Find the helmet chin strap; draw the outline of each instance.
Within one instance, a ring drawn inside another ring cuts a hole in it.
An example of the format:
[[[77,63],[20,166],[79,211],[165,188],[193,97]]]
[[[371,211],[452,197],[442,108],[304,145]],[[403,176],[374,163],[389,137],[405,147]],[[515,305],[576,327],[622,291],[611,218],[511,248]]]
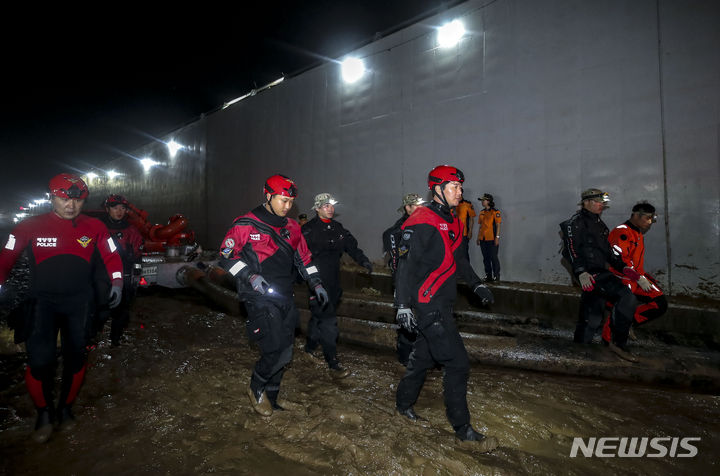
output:
[[[439,198],[444,206],[450,208],[450,207],[446,199],[444,192],[445,184],[448,182],[444,182],[446,183],[440,184],[441,190],[441,194],[436,193],[435,185],[433,188],[433,196]]]
[[[271,201],[273,196],[272,194],[268,200],[267,198],[267,203],[266,201],[267,207],[265,208],[269,208],[269,210],[273,215],[278,216],[279,216],[275,211],[273,207]]]

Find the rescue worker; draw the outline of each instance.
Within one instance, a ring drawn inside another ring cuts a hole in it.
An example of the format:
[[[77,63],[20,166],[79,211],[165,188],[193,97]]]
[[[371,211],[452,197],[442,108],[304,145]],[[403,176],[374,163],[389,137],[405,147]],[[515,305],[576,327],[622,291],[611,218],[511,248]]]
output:
[[[463,240],[465,243],[464,248],[467,254],[467,258],[469,261],[469,241],[472,237],[474,220],[473,219],[476,215],[472,203],[462,198],[455,209],[455,213],[458,219],[463,225]]]
[[[320,277],[328,292],[329,302],[324,308],[319,305],[314,295],[309,298],[311,317],[308,324],[305,351],[311,355],[320,344],[333,378],[342,379],[350,375],[350,370],[340,364],[337,355],[337,346],[338,330],[336,310],[342,295],[340,284],[340,258],[345,253],[372,274],[372,265],[355,238],[340,222],[334,220],[336,200],[330,193],[321,193],[315,196],[313,208],[317,215],[302,226],[302,232],[313,257],[313,261],[319,269]]]
[[[574,342],[590,344],[601,323],[606,301],[610,301],[614,305],[610,325],[612,329],[613,339],[608,344],[610,350],[623,359],[633,362],[638,361],[627,349],[626,345],[637,302],[629,288],[608,268],[612,267],[617,272],[635,282],[641,277],[636,271],[625,265],[619,253],[611,249],[608,239],[609,231],[601,217],[603,210],[608,207],[609,199],[608,194],[595,188],[582,191],[580,204],[582,208],[569,219],[561,224],[564,246],[567,251],[565,255],[570,263],[572,271],[582,287],[579,315],[574,337]]]
[[[461,200],[464,177],[461,171],[454,166],[440,165],[431,170],[428,177],[428,185],[434,197],[429,205],[417,209],[402,226],[403,232],[399,249],[400,257],[395,281],[396,287],[395,302],[398,324],[411,331],[417,331],[417,335],[405,374],[399,383],[396,396],[396,406],[398,414],[415,422],[422,420],[413,409],[425,380],[427,370],[438,364],[444,367],[443,379],[444,397],[447,417],[459,440],[477,442],[480,451],[490,451],[497,447],[497,439],[480,434],[471,426],[466,394],[470,366],[466,350],[453,318],[453,307],[457,294],[456,273],[460,274],[483,303],[493,303],[493,295],[474,272],[462,249],[462,225],[451,210]]]
[[[100,218],[106,225],[122,259],[123,265],[123,293],[121,303],[111,311],[111,330],[110,334],[112,346],[119,346],[124,330],[129,325],[130,308],[134,300],[139,282],[142,257],[141,252],[144,241],[138,229],[127,221],[129,203],[123,195],[110,194],[103,203],[106,214]]]
[[[295,183],[285,175],[272,175],[264,184],[265,203],[235,219],[221,244],[220,263],[235,279],[239,297],[244,302],[248,317],[246,325],[249,340],[258,344],[261,355],[254,367],[247,392],[253,409],[262,416],[270,416],[274,410],[283,410],[277,402],[282,378],[286,366],[292,359],[293,340],[298,316],[293,297],[294,267],[314,292],[321,306],[328,305],[328,295],[322,284],[317,267],[312,262],[312,257],[297,221],[286,218],[298,193]]]
[[[477,199],[482,202],[483,209],[479,212],[478,217],[479,228],[477,240],[477,244],[481,249],[486,277],[486,281],[500,281],[500,265],[498,257],[499,248],[500,228],[502,220],[500,211],[495,208],[494,197],[490,194],[486,193],[481,197]]]
[[[383,232],[383,249],[388,257],[388,264],[394,281],[398,258],[398,247],[402,232],[401,227],[406,220],[413,214],[415,210],[425,202],[419,194],[413,193],[408,193],[403,198],[402,205],[397,211],[402,212],[402,216],[389,228]],[[410,332],[399,325],[397,332],[397,342],[396,349],[398,360],[403,366],[407,366],[408,361],[416,336],[416,332]]]
[[[401,233],[401,226],[414,211],[425,202],[419,194],[413,193],[408,193],[403,198],[401,207],[396,210],[403,214],[393,225],[384,231],[382,235],[383,243],[383,251],[388,257],[388,264],[393,277],[397,268],[397,251]]]
[[[632,326],[637,327],[661,316],[667,311],[667,301],[657,281],[644,270],[644,236],[650,229],[652,225],[657,219],[654,206],[646,202],[640,202],[633,206],[630,218],[622,224],[610,231],[608,239],[612,248],[619,253],[625,265],[635,270],[641,276],[636,282],[619,273],[613,271],[631,291],[639,303],[634,313],[634,320]],[[602,337],[605,342],[612,342],[612,333],[609,319],[606,319],[603,329]],[[631,327],[629,337],[633,338],[634,334]]]
[[[88,187],[82,179],[72,174],[63,173],[52,178],[49,183],[52,212],[25,219],[14,228],[0,254],[0,287],[6,282],[10,270],[23,252],[28,252],[31,269],[30,300],[25,304],[26,314],[22,328],[16,328],[16,342],[25,341],[28,359],[25,375],[26,386],[38,412],[33,439],[40,443],[46,442],[51,435],[56,418],[61,430],[71,430],[75,425],[75,417],[71,408],[82,385],[87,365],[88,322],[93,311],[93,257],[98,255],[111,283],[109,304],[112,309],[120,303],[122,294],[122,261],[106,228],[100,220],[81,214],[82,207],[89,194]],[[54,387],[58,330],[61,337],[62,379],[58,405],[54,405]]]

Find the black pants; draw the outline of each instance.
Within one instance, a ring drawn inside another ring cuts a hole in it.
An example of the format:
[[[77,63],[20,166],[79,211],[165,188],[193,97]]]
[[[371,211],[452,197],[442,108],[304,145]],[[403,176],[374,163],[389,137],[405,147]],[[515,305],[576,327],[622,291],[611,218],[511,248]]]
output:
[[[466,397],[469,373],[469,359],[463,342],[457,329],[452,313],[452,307],[448,305],[438,310],[415,310],[419,329],[405,374],[399,383],[396,396],[397,409],[404,410],[413,406],[417,400],[425,380],[427,371],[437,364],[443,365],[443,390],[447,418],[455,430],[471,422]]]
[[[286,365],[292,360],[292,354],[295,330],[298,319],[298,313],[292,300],[276,299],[257,297],[244,302],[249,316],[246,325],[249,340],[258,344],[260,351],[260,358],[255,364],[251,380],[251,387],[255,390],[261,389],[277,394]]]
[[[610,301],[614,305],[610,323],[614,343],[622,347],[626,345],[635,310],[638,304],[637,300],[630,290],[623,284],[621,280],[609,271],[602,271],[593,275],[595,280],[594,288],[591,292],[582,291],[578,320],[573,341],[583,343],[591,343],[602,323],[606,301]]]
[[[125,285],[123,288],[123,294],[120,304],[114,309],[110,310],[111,320],[111,326],[110,335],[112,343],[117,343],[122,336],[124,330],[128,327],[130,316],[130,310],[135,299],[136,293],[136,287]]]
[[[498,257],[499,245],[495,245],[495,240],[481,240],[480,243],[481,250],[483,257],[483,261],[486,277],[491,278],[498,278],[500,271],[500,265]]]
[[[87,358],[88,324],[92,307],[92,292],[88,288],[88,292],[72,296],[45,296],[37,298],[29,312],[28,318],[29,332],[26,343],[28,358],[28,368],[26,372],[26,385],[37,408],[54,407],[54,382],[57,363],[57,336],[59,331],[61,336],[62,378],[59,406],[71,405],[77,395],[83,380]]]
[[[330,301],[324,309],[319,305],[315,296],[311,295],[309,301],[309,305],[311,313],[311,317],[308,323],[306,346],[306,350],[313,351],[319,344],[323,350],[323,354],[325,359],[331,367],[338,364],[337,353],[337,341],[339,333],[338,327],[336,310],[342,294],[342,290],[336,286],[328,285],[326,289],[328,293]]]

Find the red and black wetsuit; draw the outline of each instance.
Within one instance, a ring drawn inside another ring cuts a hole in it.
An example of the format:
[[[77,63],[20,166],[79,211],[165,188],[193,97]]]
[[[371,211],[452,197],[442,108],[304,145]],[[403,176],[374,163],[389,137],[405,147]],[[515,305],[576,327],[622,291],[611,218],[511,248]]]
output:
[[[0,284],[4,284],[11,269],[21,254],[27,249],[31,270],[30,300],[24,331],[29,362],[26,374],[26,382],[31,396],[37,408],[52,408],[56,353],[57,330],[62,331],[63,377],[59,407],[71,405],[83,380],[86,364],[86,347],[89,324],[88,320],[93,309],[93,261],[104,268],[110,280],[118,282],[122,279],[122,263],[115,245],[101,221],[81,214],[73,220],[64,219],[51,212],[24,220],[15,227],[0,255]]]
[[[457,293],[456,275],[458,271],[472,289],[482,282],[469,264],[463,246],[463,225],[453,214],[448,207],[432,201],[428,206],[418,208],[403,224],[399,253],[400,258],[395,276],[396,295],[395,306],[414,308],[418,326],[418,335],[407,366],[407,372],[398,385],[396,400],[397,408],[403,410],[412,407],[418,398],[427,371],[438,363],[444,366],[443,386],[447,416],[456,431],[471,422],[466,399],[467,382],[469,373],[469,360],[462,340],[457,329],[452,312]]]
[[[120,304],[108,312],[112,316],[110,337],[113,344],[117,345],[129,321],[130,308],[135,298],[138,284],[134,277],[134,266],[142,260],[141,252],[144,242],[143,238],[137,228],[129,223],[126,219],[114,220],[107,214],[100,218],[106,225],[122,259],[123,267],[123,292]]]
[[[235,220],[222,242],[220,264],[236,278],[240,297],[244,300],[248,314],[247,329],[249,339],[258,343],[262,355],[255,366],[251,380],[253,391],[264,389],[271,401],[276,400],[285,366],[291,361],[295,328],[299,317],[293,301],[294,267],[312,288],[322,283],[318,271],[312,262],[312,257],[298,223],[294,220],[272,214],[262,205]],[[259,273],[269,284],[272,291],[262,295],[255,293],[248,284],[248,277]]]

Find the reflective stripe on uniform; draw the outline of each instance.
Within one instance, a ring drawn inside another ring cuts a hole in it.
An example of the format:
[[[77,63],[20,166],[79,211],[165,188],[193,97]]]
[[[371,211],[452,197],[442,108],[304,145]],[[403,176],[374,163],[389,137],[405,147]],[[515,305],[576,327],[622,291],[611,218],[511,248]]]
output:
[[[308,274],[311,274],[319,272],[315,265],[308,267],[307,266],[306,270]]]
[[[112,279],[122,279],[122,273],[120,272],[113,272],[112,275]]]
[[[244,262],[243,262],[239,260],[229,269],[229,272],[234,276],[236,276],[243,268],[247,266]]]
[[[10,234],[7,242],[5,248],[9,250],[14,250],[16,240],[13,234]]]
[[[108,238],[107,241],[111,252],[115,252],[117,248],[112,238]]]

